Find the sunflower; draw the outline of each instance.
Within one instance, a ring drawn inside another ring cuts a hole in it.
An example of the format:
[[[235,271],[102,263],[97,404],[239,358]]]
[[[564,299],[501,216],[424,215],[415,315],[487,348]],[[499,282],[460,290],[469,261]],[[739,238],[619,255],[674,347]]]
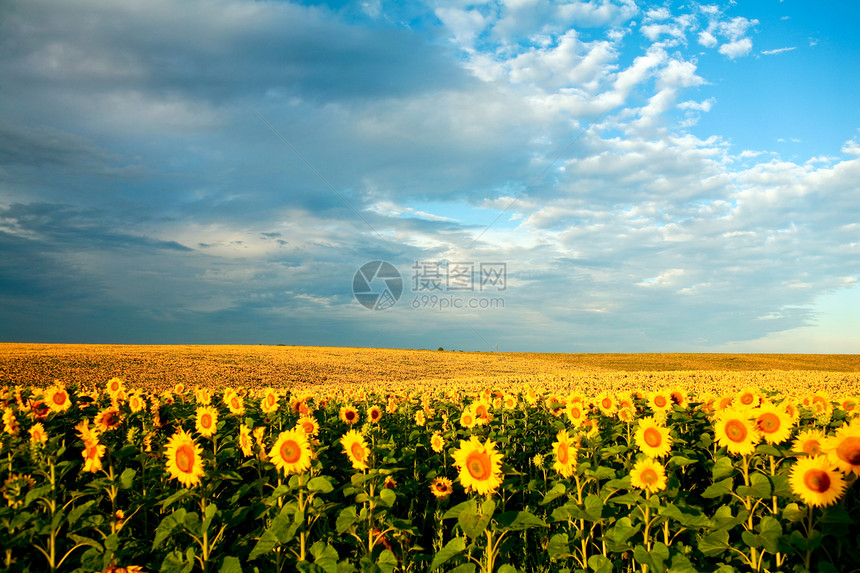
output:
[[[27,494],[36,487],[36,481],[28,474],[10,474],[4,482],[0,491],[11,507],[15,508],[23,505],[26,499]]]
[[[339,440],[354,469],[365,470],[369,468],[367,463],[370,453],[369,449],[361,434],[354,429],[349,431]]]
[[[670,394],[665,391],[654,391],[649,393],[648,400],[649,405],[653,412],[670,410],[672,407],[672,400]]]
[[[720,446],[725,446],[730,454],[745,455],[752,454],[755,450],[755,446],[761,439],[749,417],[751,414],[749,410],[728,409],[718,413],[714,425],[716,439]]]
[[[632,408],[628,408],[619,408],[617,415],[618,419],[623,422],[629,423],[633,421],[635,417],[635,410]]]
[[[71,405],[71,400],[67,390],[62,384],[58,383],[46,390],[45,395],[47,405],[52,411],[58,413],[67,411]]]
[[[586,421],[586,411],[583,402],[579,401],[570,401],[565,407],[564,411],[568,419],[575,428],[579,427]]]
[[[486,425],[491,421],[492,417],[490,410],[491,406],[488,402],[482,399],[477,402],[472,404],[472,409],[475,416],[476,425]]]
[[[577,450],[576,445],[572,442],[571,437],[566,429],[558,430],[556,437],[557,441],[552,444],[556,462],[552,466],[558,473],[564,477],[571,477],[575,470],[577,459]]]
[[[45,444],[47,440],[47,434],[44,427],[42,423],[37,423],[29,429],[30,436],[30,441],[35,444]]]
[[[253,442],[250,429],[247,425],[241,423],[238,443],[241,450],[242,450],[243,456],[248,457],[253,456]]]
[[[437,477],[432,480],[429,487],[434,496],[439,499],[444,499],[451,495],[453,491],[453,484],[451,480],[445,477]]]
[[[176,479],[186,487],[192,487],[198,485],[205,474],[201,453],[201,449],[193,440],[190,434],[180,429],[169,438],[165,452],[167,459],[166,468],[171,478]]]
[[[653,417],[640,419],[634,438],[635,443],[646,456],[653,458],[658,458],[663,457],[669,454],[671,448],[672,440],[667,427],[657,423]]]
[[[835,465],[838,469],[847,474],[853,472],[855,475],[860,476],[860,421],[856,420],[854,422],[844,425],[838,430],[834,436],[826,439],[823,445],[823,449],[831,463]]]
[[[761,395],[759,391],[752,387],[746,387],[736,394],[733,401],[733,407],[740,410],[757,408],[761,402]]]
[[[111,398],[114,398],[116,395],[125,390],[124,386],[124,382],[119,378],[116,377],[109,379],[106,385],[106,389]]]
[[[82,455],[85,461],[83,471],[94,473],[99,471],[103,468],[101,459],[106,450],[106,446],[100,444],[96,436],[96,438],[85,440]]]
[[[650,458],[646,458],[636,463],[633,468],[630,474],[631,478],[631,485],[636,488],[643,489],[650,493],[655,493],[666,488],[667,479],[665,470],[662,464]]]
[[[75,428],[81,440],[85,442],[94,440],[98,440],[98,432],[96,428],[90,429],[88,420],[83,420],[75,426]]]
[[[423,410],[417,410],[414,416],[414,421],[416,426],[423,427],[426,423],[426,419],[425,414]]]
[[[434,452],[439,453],[443,452],[444,444],[444,439],[438,431],[433,433],[431,437],[431,448]]]
[[[20,429],[20,426],[16,418],[14,411],[9,407],[5,407],[2,419],[4,426],[4,432],[11,435],[17,435]]]
[[[367,416],[370,422],[376,424],[381,420],[382,416],[382,410],[378,405],[374,405],[367,409]]]
[[[314,436],[318,435],[320,426],[316,419],[313,416],[307,415],[300,417],[296,424],[296,428],[301,428],[307,436]]]
[[[359,414],[357,410],[354,406],[350,404],[346,404],[340,408],[339,414],[340,420],[349,425],[353,425],[357,423],[359,419]]]
[[[596,397],[595,401],[601,413],[607,417],[614,417],[617,412],[617,402],[613,396],[608,391],[604,391]]]
[[[755,425],[758,431],[768,444],[778,444],[786,440],[790,437],[793,424],[789,415],[782,409],[769,402],[763,402],[760,407],[753,411]]]
[[[129,406],[132,412],[138,412],[143,410],[146,406],[145,400],[140,393],[136,392],[130,395],[129,402]]]
[[[97,414],[94,418],[94,424],[98,429],[98,431],[103,432],[117,429],[120,425],[121,421],[119,415],[119,411],[113,407],[108,407]]]
[[[800,458],[792,468],[789,479],[792,490],[807,504],[811,506],[828,506],[840,498],[846,487],[845,481],[835,465],[831,463],[827,457],[822,456]]]
[[[470,429],[474,427],[476,423],[475,416],[470,407],[467,407],[461,415],[460,420],[460,425],[467,429]]]
[[[311,467],[312,453],[307,438],[307,434],[300,428],[281,432],[277,440],[268,454],[271,461],[279,471],[283,471],[285,475],[302,473]]]
[[[238,416],[244,414],[245,410],[243,397],[238,394],[233,392],[227,402],[227,406],[231,413]]]
[[[199,405],[211,405],[212,395],[210,390],[206,388],[197,388],[195,391],[195,396],[196,400]]]
[[[196,421],[195,426],[196,430],[201,436],[209,438],[213,436],[217,431],[218,412],[217,409],[211,406],[199,406],[196,410]]]
[[[277,411],[279,404],[279,397],[273,388],[269,387],[264,390],[260,405],[262,412],[267,414]]]
[[[792,443],[792,451],[801,453],[807,456],[817,456],[822,454],[822,446],[827,436],[821,431],[816,429],[801,431]]]
[[[676,386],[671,390],[669,394],[672,404],[680,407],[681,408],[687,408],[688,404],[688,396],[686,391],[682,388]]]
[[[173,393],[175,394],[182,395],[185,393],[185,386],[184,384],[180,382],[175,385],[173,389]]]
[[[518,403],[516,395],[508,393],[506,393],[504,399],[504,409],[511,410],[516,408]]]
[[[453,454],[454,465],[459,469],[460,482],[468,493],[473,490],[480,495],[491,494],[502,484],[501,471],[501,463],[503,456],[496,450],[495,443],[488,439],[483,445],[477,437],[473,436],[467,441],[461,439],[460,446]]]

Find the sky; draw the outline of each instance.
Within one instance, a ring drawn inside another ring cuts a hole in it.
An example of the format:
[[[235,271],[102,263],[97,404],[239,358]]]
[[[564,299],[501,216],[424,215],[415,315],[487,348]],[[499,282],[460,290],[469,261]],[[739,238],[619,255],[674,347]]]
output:
[[[0,4],[0,341],[153,344],[271,344],[548,352],[735,352],[856,353],[860,347],[860,48],[858,3],[761,0],[736,3],[506,0],[489,2],[427,1],[254,2],[249,0],[12,0]]]

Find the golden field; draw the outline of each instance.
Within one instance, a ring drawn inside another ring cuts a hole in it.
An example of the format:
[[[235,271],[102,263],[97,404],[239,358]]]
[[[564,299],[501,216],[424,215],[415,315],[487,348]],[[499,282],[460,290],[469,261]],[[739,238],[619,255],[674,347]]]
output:
[[[860,355],[754,354],[618,354],[500,353],[358,348],[244,345],[201,346],[187,345],[93,345],[0,343],[0,384],[44,386],[56,380],[85,387],[103,384],[116,375],[132,387],[150,391],[161,391],[182,383],[189,387],[200,385],[218,389],[229,386],[289,388],[363,386],[379,389],[381,382],[394,391],[443,384],[478,390],[491,386],[507,387],[526,383],[549,390],[653,388],[680,385],[693,389],[732,390],[748,385],[781,390],[825,390],[835,393],[856,391],[860,384]]]

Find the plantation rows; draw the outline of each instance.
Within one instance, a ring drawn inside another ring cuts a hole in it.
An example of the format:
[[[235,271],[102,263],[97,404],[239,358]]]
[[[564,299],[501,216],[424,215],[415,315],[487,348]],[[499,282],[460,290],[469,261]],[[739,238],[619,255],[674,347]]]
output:
[[[135,392],[116,377],[95,392],[57,383],[47,388],[6,387],[0,393],[3,415],[0,455],[3,504],[0,510],[0,562],[7,571],[322,571],[458,571],[728,572],[733,571],[860,572],[860,513],[857,478],[860,473],[860,424],[856,396],[764,392],[752,386],[718,395],[674,389],[645,392],[561,393],[523,386],[477,392],[295,391],[174,388],[158,395]]]

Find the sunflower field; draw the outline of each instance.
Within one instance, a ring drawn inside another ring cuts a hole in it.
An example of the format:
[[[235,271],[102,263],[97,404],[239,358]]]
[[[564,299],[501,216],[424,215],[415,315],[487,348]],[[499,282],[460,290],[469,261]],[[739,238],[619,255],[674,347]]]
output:
[[[10,384],[0,389],[3,428],[0,437],[0,569],[8,571],[321,572],[615,572],[860,571],[860,408],[855,393],[812,391],[803,378],[783,391],[743,384],[743,376],[732,374],[718,391],[660,385],[656,376],[647,389],[586,390],[558,381],[544,385],[513,380],[483,388],[474,383],[403,386],[252,388],[177,385],[165,391],[142,391],[115,377],[94,387],[56,381],[42,388]]]

